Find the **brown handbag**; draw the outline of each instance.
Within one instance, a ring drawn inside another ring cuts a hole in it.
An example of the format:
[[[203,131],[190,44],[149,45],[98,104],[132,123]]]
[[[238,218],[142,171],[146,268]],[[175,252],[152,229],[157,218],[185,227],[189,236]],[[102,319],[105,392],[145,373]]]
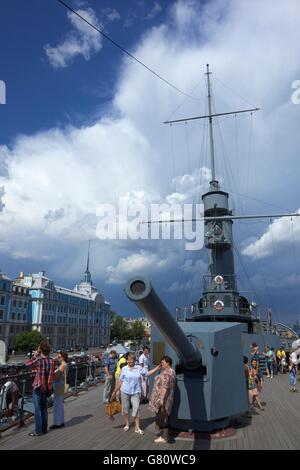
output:
[[[120,413],[122,410],[122,406],[120,402],[115,399],[113,399],[110,403],[106,404],[105,409],[106,414],[110,417],[114,416],[116,414]]]
[[[67,382],[67,377],[66,370],[64,370],[65,381],[64,382],[64,392],[65,394],[68,393],[70,386]]]

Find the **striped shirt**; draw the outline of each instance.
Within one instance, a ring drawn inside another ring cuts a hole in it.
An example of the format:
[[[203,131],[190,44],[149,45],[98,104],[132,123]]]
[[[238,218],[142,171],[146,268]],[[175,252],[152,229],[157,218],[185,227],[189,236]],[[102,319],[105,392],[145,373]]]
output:
[[[47,388],[51,391],[54,379],[54,372],[55,366],[53,358],[43,357],[34,357],[26,362],[26,366],[31,367],[35,375],[33,383],[33,389],[40,387],[41,391],[45,392]],[[47,385],[46,382],[46,373],[47,375]]]

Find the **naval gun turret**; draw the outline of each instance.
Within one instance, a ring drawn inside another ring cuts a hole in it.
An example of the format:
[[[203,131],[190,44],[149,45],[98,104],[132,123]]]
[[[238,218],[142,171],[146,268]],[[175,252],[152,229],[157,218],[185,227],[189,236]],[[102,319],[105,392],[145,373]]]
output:
[[[243,368],[243,357],[241,337],[241,324],[233,322],[176,322],[154,290],[149,280],[140,276],[130,280],[125,289],[127,297],[137,305],[140,310],[149,317],[155,326],[151,333],[152,340],[151,357],[153,363],[158,364],[163,355],[167,354],[173,359],[176,375],[176,384],[173,409],[171,416],[171,426],[176,429],[200,431],[211,431],[228,426],[230,416],[244,412],[248,409],[248,400]]]
[[[219,116],[257,111],[258,108],[222,113],[212,113],[210,74],[207,64],[208,115],[164,122],[168,124],[204,118],[209,120],[211,171],[210,189],[202,196],[204,206],[205,244],[208,254],[208,272],[201,297],[193,307],[191,319],[185,316],[184,321],[176,321],[158,297],[148,280],[142,277],[135,277],[127,284],[125,291],[128,297],[148,316],[155,326],[151,329],[152,351],[152,362],[157,365],[164,354],[172,356],[177,376],[173,410],[171,416],[171,426],[178,429],[200,431],[211,431],[228,426],[230,416],[248,411],[248,396],[243,365],[243,355],[250,356],[251,344],[255,341],[262,353],[267,345],[277,349],[280,345],[280,338],[269,331],[263,334],[258,330],[259,320],[252,315],[250,302],[239,293],[236,280],[234,261],[234,248],[232,231],[233,221],[237,219],[270,218],[270,215],[235,215],[229,208],[229,193],[223,191],[216,177],[213,134],[213,120]],[[277,217],[296,216],[300,214],[278,214]],[[160,223],[165,221],[151,221],[147,223]],[[184,222],[176,219],[168,222]]]

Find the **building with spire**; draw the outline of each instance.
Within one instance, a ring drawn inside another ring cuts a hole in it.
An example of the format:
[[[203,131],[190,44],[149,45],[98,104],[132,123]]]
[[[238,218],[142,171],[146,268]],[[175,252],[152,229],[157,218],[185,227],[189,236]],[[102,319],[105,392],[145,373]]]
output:
[[[4,341],[8,349],[13,350],[15,347],[16,336],[21,333],[30,329],[30,319],[31,299],[28,288],[14,284],[16,283],[0,271],[0,339]]]
[[[39,331],[49,340],[51,346],[55,349],[66,348],[76,348],[105,346],[109,344],[110,334],[110,305],[99,291],[93,284],[89,266],[89,258],[90,252],[88,249],[87,265],[83,280],[71,290],[54,284],[53,280],[47,277],[44,271],[34,274],[25,275],[23,273],[14,281],[16,285],[27,288],[31,297],[31,312],[30,327]]]

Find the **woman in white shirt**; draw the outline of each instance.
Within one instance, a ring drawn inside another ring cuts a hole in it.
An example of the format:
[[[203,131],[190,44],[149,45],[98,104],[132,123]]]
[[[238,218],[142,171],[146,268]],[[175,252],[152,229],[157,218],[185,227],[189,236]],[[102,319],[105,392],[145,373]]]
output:
[[[129,415],[130,403],[132,406],[132,416],[135,420],[135,433],[142,435],[145,432],[140,429],[140,424],[139,411],[142,385],[141,383],[142,377],[147,377],[153,374],[159,370],[161,366],[159,365],[150,371],[145,368],[143,368],[139,365],[135,365],[135,354],[129,354],[127,361],[127,366],[123,367],[118,383],[111,397],[114,398],[119,389],[121,392],[122,411],[125,421],[124,431],[128,431],[130,426],[129,419]]]

